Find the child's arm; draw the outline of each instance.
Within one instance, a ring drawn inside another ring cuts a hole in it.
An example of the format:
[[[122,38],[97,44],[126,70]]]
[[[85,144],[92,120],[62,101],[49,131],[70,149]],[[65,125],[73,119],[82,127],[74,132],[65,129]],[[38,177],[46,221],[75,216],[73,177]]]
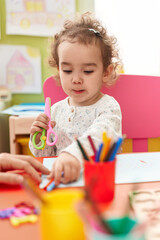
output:
[[[110,112],[109,111],[105,111],[105,107],[97,113],[97,115],[95,119],[88,129],[84,131],[82,135],[78,138],[85,149],[87,151],[88,155],[92,156],[94,154],[89,141],[87,137],[88,135],[92,136],[92,138],[97,149],[102,141],[102,135],[105,130],[107,134],[107,136],[112,137],[114,141],[119,136],[121,136],[121,112],[118,104],[114,104],[116,105],[112,108]],[[78,145],[76,141],[74,139],[72,143],[69,146],[62,150],[59,156],[56,160],[54,164],[51,172],[50,177],[55,177],[56,185],[60,182],[67,183],[74,180],[78,179],[81,167],[83,166],[83,157]],[[64,177],[62,176],[61,178],[61,176],[64,171]]]
[[[77,134],[78,138],[88,154],[89,155],[91,156],[95,154],[94,153],[89,141],[88,138],[89,134],[92,138],[96,149],[98,149],[100,144],[102,143],[102,135],[104,131],[106,132],[107,136],[107,137],[111,137],[113,141],[117,140],[118,137],[122,135],[122,119],[120,107],[118,103],[114,100],[109,104],[107,104],[107,101],[98,108],[96,109],[95,114],[96,116],[94,120],[91,125],[79,134],[79,132],[77,132]],[[69,153],[77,158],[80,162],[82,164],[83,157],[81,152],[78,146],[76,141],[73,141],[69,146],[62,150]],[[93,111],[94,113],[94,108]],[[90,120],[89,118],[88,121]]]

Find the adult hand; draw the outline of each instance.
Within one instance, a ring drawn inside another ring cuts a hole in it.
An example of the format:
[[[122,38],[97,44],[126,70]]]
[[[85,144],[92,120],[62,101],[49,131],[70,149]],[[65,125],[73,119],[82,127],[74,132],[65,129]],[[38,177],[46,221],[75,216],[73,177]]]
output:
[[[1,153],[0,156],[0,183],[15,185],[23,183],[24,179],[25,178],[21,175],[17,173],[13,173],[9,172],[6,171],[15,170],[24,170],[25,174],[26,173],[36,181],[39,182],[41,182],[41,178],[38,172],[40,172],[44,174],[49,174],[50,172],[47,168],[42,165],[39,161],[30,156],[20,155],[15,155],[7,153]]]

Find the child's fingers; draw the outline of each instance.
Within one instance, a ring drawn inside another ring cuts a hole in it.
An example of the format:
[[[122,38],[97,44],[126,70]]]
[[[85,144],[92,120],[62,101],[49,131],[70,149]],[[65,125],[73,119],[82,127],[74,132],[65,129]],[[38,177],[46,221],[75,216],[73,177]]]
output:
[[[51,127],[54,128],[56,124],[56,122],[55,121],[51,121]]]
[[[33,134],[37,131],[40,131],[41,132],[43,128],[47,130],[48,128],[49,119],[47,115],[42,113],[42,114],[39,115],[33,123],[30,130],[30,133]]]
[[[52,169],[50,173],[47,178],[49,179],[53,179],[55,175],[55,161],[52,166]]]
[[[62,173],[64,172],[64,167],[62,163],[59,163],[57,162],[54,167],[54,178],[56,187],[58,184],[59,186],[59,184],[61,180]],[[65,176],[65,173],[64,174]]]
[[[31,126],[30,133],[31,135],[35,135],[33,134],[38,131],[39,132],[41,133],[43,129],[39,127],[34,127],[36,126],[32,127]],[[38,136],[37,135],[37,137],[38,137]]]
[[[24,179],[22,175],[20,175],[12,173],[0,173],[0,183],[12,185],[18,185],[23,183]]]
[[[80,176],[80,173],[79,169],[75,168],[76,167],[72,167],[68,169],[66,168],[65,167],[64,173],[64,177],[61,178],[61,182],[62,182],[66,184],[66,183],[71,182],[78,180]]]
[[[70,165],[64,165],[64,171],[63,178],[61,175],[61,182],[63,182],[65,184],[71,181],[71,169]]]
[[[80,171],[76,168],[72,168],[71,171],[71,181],[75,181],[79,179],[80,175]]]
[[[39,121],[43,122],[48,121],[50,120],[48,116],[44,113],[40,113],[42,114],[39,114],[35,120],[35,121]]]
[[[36,121],[38,122],[34,122],[32,126],[32,127],[36,127],[43,128],[47,129],[49,122],[47,121],[44,122],[40,121]]]

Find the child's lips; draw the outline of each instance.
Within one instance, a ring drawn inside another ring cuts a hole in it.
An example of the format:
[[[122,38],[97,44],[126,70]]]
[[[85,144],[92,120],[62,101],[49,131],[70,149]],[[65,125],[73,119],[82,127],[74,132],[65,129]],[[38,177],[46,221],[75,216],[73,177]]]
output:
[[[76,94],[80,94],[84,92],[84,90],[73,90]]]

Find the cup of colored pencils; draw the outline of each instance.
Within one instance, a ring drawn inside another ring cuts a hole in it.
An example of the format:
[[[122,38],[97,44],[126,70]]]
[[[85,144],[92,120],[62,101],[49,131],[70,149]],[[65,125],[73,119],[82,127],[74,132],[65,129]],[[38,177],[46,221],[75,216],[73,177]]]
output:
[[[76,139],[79,147],[82,153],[84,160],[84,172],[85,186],[90,188],[90,193],[92,198],[95,203],[108,203],[112,201],[114,197],[115,175],[116,155],[118,152],[120,148],[124,138],[120,137],[116,140],[118,141],[114,141],[110,138],[106,136],[108,135],[104,132],[102,136],[102,141],[97,150],[94,144],[94,141],[91,136],[87,136],[94,154],[93,156],[89,156],[86,151],[84,147],[78,139]]]

